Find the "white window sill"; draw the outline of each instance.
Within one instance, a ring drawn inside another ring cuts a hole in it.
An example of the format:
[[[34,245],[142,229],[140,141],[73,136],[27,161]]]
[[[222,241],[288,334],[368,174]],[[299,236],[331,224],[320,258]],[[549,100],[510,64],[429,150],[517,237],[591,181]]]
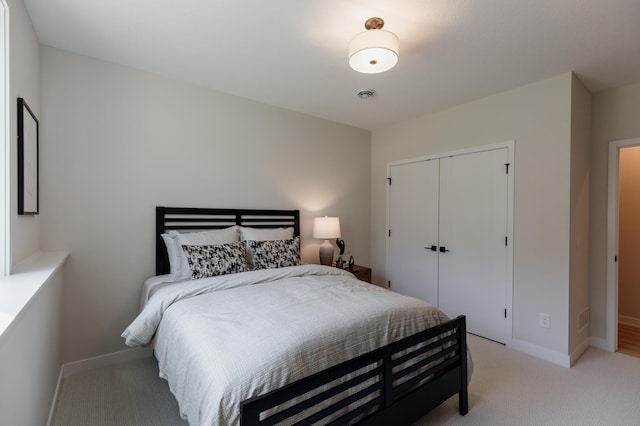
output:
[[[68,256],[68,252],[38,252],[14,266],[12,275],[0,277],[0,337],[10,327],[13,322],[28,305],[41,288],[46,284],[49,279],[64,263]]]

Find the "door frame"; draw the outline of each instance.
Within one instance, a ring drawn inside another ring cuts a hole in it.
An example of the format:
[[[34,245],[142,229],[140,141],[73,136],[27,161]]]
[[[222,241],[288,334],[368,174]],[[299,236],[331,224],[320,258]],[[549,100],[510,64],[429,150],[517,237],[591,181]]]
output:
[[[607,278],[606,331],[606,349],[611,352],[616,352],[618,344],[618,265],[615,258],[618,254],[619,226],[618,214],[619,198],[618,194],[619,188],[619,166],[620,150],[627,147],[640,146],[640,138],[634,138],[632,139],[616,140],[609,142],[608,187],[607,235],[607,250],[606,273]]]
[[[509,167],[509,172],[507,175],[508,194],[507,192],[507,233],[508,243],[507,247],[506,276],[506,288],[505,301],[507,312],[507,338],[505,343],[507,347],[512,347],[513,331],[513,258],[514,236],[514,197],[515,165],[515,140],[479,146],[407,159],[394,161],[387,163],[387,179],[390,179],[391,171],[391,167],[401,165],[432,160],[461,155],[501,149],[507,148]],[[386,194],[386,229],[390,229],[390,184],[388,184]],[[385,260],[385,271],[389,271],[390,240],[387,236],[385,247],[386,247]],[[384,282],[388,282],[387,276]]]

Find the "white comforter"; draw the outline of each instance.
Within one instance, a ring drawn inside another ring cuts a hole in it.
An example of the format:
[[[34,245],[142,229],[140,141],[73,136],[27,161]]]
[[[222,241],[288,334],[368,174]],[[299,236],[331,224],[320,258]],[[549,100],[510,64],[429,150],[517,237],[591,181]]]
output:
[[[159,363],[160,375],[168,380],[170,388],[179,403],[182,416],[192,425],[239,425],[239,405],[242,400],[264,393],[449,319],[436,308],[424,302],[392,292],[358,280],[350,273],[334,268],[315,265],[304,266],[248,272],[168,285],[155,292],[139,315],[122,335],[129,346],[147,345],[155,335],[155,353]]]

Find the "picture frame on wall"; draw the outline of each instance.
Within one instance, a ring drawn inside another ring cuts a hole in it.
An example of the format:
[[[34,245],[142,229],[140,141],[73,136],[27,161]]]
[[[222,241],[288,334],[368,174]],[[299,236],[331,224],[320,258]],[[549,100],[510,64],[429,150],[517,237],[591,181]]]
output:
[[[23,98],[18,98],[18,106],[17,110],[18,122],[17,137],[18,135],[18,214],[23,215],[35,215],[39,214],[39,123],[36,117]]]

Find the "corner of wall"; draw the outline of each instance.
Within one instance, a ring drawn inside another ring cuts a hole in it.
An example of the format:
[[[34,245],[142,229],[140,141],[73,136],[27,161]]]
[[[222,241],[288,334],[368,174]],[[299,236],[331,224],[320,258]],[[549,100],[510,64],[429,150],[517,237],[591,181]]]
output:
[[[590,176],[591,113],[591,94],[575,74],[571,73],[571,99],[570,106],[571,110],[570,135],[571,151],[570,166],[570,251],[568,325],[568,350],[570,354],[584,346],[585,333],[579,332],[585,328],[581,321],[582,315],[589,305],[589,210]]]

